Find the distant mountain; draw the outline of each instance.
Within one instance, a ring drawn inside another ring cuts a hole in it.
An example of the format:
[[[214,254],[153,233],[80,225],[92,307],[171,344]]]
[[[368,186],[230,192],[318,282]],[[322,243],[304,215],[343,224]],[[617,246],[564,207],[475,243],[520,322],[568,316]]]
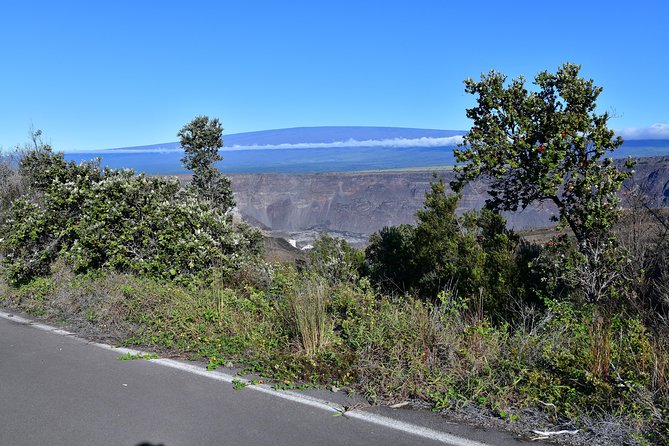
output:
[[[669,140],[655,139],[633,140],[629,139],[624,141],[623,145],[614,152],[614,158],[625,158],[629,156],[636,158],[639,157],[647,157],[664,156],[669,155]]]
[[[388,127],[324,126],[326,127],[303,127],[269,130],[224,135],[224,150],[235,148],[251,147],[255,148],[265,146],[279,148],[286,145],[296,145],[303,146],[309,144],[325,145],[336,143],[345,143],[352,140],[358,142],[375,141],[377,145],[384,142],[391,146],[393,140],[418,140],[433,139],[445,139],[463,135],[467,132],[463,130],[446,130]],[[107,149],[111,151],[160,151],[179,150],[179,142],[168,142],[164,143],[141,146]]]
[[[218,167],[226,173],[309,173],[404,169],[426,169],[453,165],[455,161],[452,150],[460,141],[466,131],[386,127],[301,127],[224,135],[223,160]],[[98,151],[67,152],[66,159],[80,161],[100,156],[103,165],[116,168],[126,167],[152,174],[173,174],[186,173],[180,162],[183,153],[176,141],[160,144],[110,149]],[[615,158],[669,155],[669,140],[629,140],[613,154]]]

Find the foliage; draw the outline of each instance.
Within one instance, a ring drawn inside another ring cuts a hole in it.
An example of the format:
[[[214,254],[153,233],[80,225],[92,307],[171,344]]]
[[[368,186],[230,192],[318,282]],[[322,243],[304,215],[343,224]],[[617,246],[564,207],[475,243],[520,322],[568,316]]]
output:
[[[223,146],[222,134],[223,130],[218,118],[210,119],[206,116],[197,116],[180,130],[177,135],[180,140],[180,144],[186,154],[181,160],[186,168],[194,173],[191,185],[198,195],[206,200],[212,206],[226,213],[232,210],[235,205],[230,180],[226,177],[215,167],[215,163],[223,159],[218,150]]]
[[[213,266],[224,267],[234,267],[238,257],[257,252],[259,241],[246,237],[216,211],[208,207],[206,203],[186,191],[181,190],[177,180],[137,175],[129,171],[107,173],[105,180],[93,185],[82,206],[82,213],[73,228],[76,238],[65,254],[77,272],[100,268],[110,268],[161,277],[186,279],[200,276]]]
[[[287,291],[285,298],[287,302],[289,311],[289,319],[294,325],[301,346],[307,355],[312,355],[323,350],[333,342],[332,320],[327,311],[330,304],[329,287],[324,280],[313,277],[309,277],[301,280]]]
[[[619,204],[616,193],[631,172],[621,172],[606,155],[620,146],[623,142],[606,126],[610,115],[595,113],[596,101],[602,90],[589,80],[579,77],[580,66],[567,63],[560,67],[556,73],[541,72],[533,80],[539,91],[529,92],[522,77],[513,80],[507,85],[505,75],[494,71],[482,76],[479,82],[469,79],[465,80],[466,92],[476,96],[477,106],[467,110],[467,116],[474,121],[470,132],[464,136],[462,148],[455,151],[458,176],[453,185],[457,190],[471,180],[480,177],[490,180],[490,204],[493,208],[514,211],[535,202],[552,202],[558,209],[561,223],[569,226],[579,242],[597,239],[605,235],[619,216]]]
[[[328,283],[343,282],[355,282],[364,263],[364,253],[352,247],[346,240],[334,238],[326,233],[321,233],[314,242],[313,247],[309,252],[307,266],[310,271],[319,276],[327,279]]]
[[[57,320],[67,319],[85,328],[96,327],[114,340],[168,350],[173,354],[208,360],[210,368],[234,363],[277,383],[277,387],[294,388],[306,383],[356,388],[372,401],[392,403],[414,398],[426,401],[438,409],[455,409],[474,404],[490,414],[509,421],[525,415],[525,408],[540,407],[553,422],[567,417],[580,421],[606,413],[629,420],[639,432],[661,432],[668,425],[665,410],[669,395],[666,337],[654,337],[639,318],[625,313],[613,316],[607,327],[607,343],[603,352],[602,334],[592,329],[597,314],[593,306],[550,300],[546,312],[522,308],[521,324],[494,324],[460,299],[443,292],[435,302],[379,294],[363,277],[357,284],[338,282],[329,286],[324,279],[301,274],[293,268],[274,265],[271,284],[264,290],[235,282],[223,282],[200,288],[113,272],[83,276],[56,271],[55,276],[38,279],[19,288],[7,288],[5,296],[11,304]],[[302,305],[321,299],[318,314],[328,341],[310,351],[305,348],[289,303],[297,297]],[[611,371],[606,376],[598,372],[603,353],[607,353]],[[312,283],[318,290],[307,290]]]
[[[669,315],[669,212],[665,209],[656,207],[653,198],[638,185],[626,189],[624,196],[626,211],[614,230],[622,248],[626,250],[629,260],[622,267],[621,273],[628,284],[628,292],[631,304],[636,305],[645,316],[649,323],[659,320],[658,315]]]
[[[540,254],[530,261],[531,268],[543,284],[536,289],[543,289],[543,295],[554,298],[559,297],[583,304],[594,303],[612,313],[624,308],[624,295],[631,282],[624,272],[630,263],[627,250],[613,237],[606,239],[585,241],[579,245],[571,238],[566,235],[560,235],[547,242]]]
[[[178,180],[140,175],[128,170],[100,169],[97,162],[78,164],[64,161],[62,153],[53,153],[49,147],[42,147],[25,154],[19,169],[30,185],[31,193],[13,201],[8,217],[4,223],[0,251],[4,274],[14,284],[24,283],[37,276],[48,274],[51,265],[60,255],[69,260],[77,272],[83,273],[100,268],[106,268],[186,281],[210,275],[212,267],[234,268],[245,256],[258,254],[261,246],[259,234],[243,225],[233,225],[224,213],[210,207],[196,195],[180,189]]]
[[[12,202],[26,191],[26,185],[18,171],[18,164],[21,156],[20,151],[16,150],[8,153],[0,153],[0,227],[5,219]]]
[[[420,273],[419,285],[423,295],[434,297],[445,288],[456,289],[460,295],[470,297],[476,295],[483,275],[484,254],[476,240],[474,220],[471,215],[459,216],[456,212],[460,196],[446,193],[446,187],[443,180],[431,183],[431,190],[425,194],[424,209],[416,212],[417,220],[415,242]]]
[[[115,358],[120,361],[137,360],[147,360],[158,359],[158,355],[154,353],[145,353],[147,354],[139,353],[134,354],[129,352],[125,354],[117,357]]]
[[[20,161],[19,172],[28,184],[29,191],[13,201],[2,227],[4,236],[0,244],[0,255],[4,273],[12,283],[22,283],[33,277],[47,274],[50,266],[63,248],[68,246],[76,238],[72,229],[81,212],[80,205],[86,195],[89,185],[100,180],[102,176],[97,162],[77,164],[65,161],[62,153],[53,153],[49,146],[41,146],[24,154]]]
[[[434,301],[441,291],[448,290],[466,299],[483,299],[485,308],[498,313],[505,311],[505,302],[510,298],[509,287],[516,282],[517,269],[513,260],[518,238],[505,228],[505,220],[501,215],[486,209],[479,212],[469,212],[459,216],[456,212],[460,195],[448,194],[443,180],[431,183],[431,190],[427,192],[423,209],[418,211],[416,226],[404,225],[394,228],[385,228],[370,238],[370,244],[366,250],[368,267],[371,280],[388,290],[415,291],[424,298]]]
[[[550,403],[562,408],[568,416],[575,416],[586,403],[620,416],[627,411],[641,417],[652,417],[653,404],[650,392],[652,367],[648,367],[651,362],[652,341],[639,319],[623,314],[614,315],[606,326],[606,334],[593,329],[596,325],[596,319],[600,317],[595,307],[576,308],[572,305],[563,302],[549,301],[549,310],[538,327],[528,334],[521,356],[524,362],[533,368],[550,371],[549,376],[527,375],[528,392],[546,403]],[[605,354],[610,373],[601,374],[602,354]]]
[[[406,292],[416,286],[416,280],[418,276],[418,267],[416,263],[417,257],[415,245],[415,226],[407,224],[397,226],[385,227],[378,232],[372,234],[365,252],[365,265],[368,275],[372,282],[378,285],[384,290]]]
[[[577,292],[570,278],[582,259],[574,240],[565,235],[551,238],[545,245],[541,246],[529,262],[530,274],[539,280],[535,285],[535,289],[539,290],[543,298],[549,298],[576,301],[583,304],[582,300],[578,300]]]

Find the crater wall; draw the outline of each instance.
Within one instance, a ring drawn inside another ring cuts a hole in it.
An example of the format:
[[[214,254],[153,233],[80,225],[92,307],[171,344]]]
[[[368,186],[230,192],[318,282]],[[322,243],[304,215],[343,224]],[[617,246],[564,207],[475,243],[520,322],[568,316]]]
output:
[[[230,176],[235,194],[238,212],[252,224],[275,231],[294,232],[314,230],[323,230],[368,236],[382,227],[415,222],[415,212],[422,207],[424,195],[433,179],[433,173],[428,171],[402,171],[398,172],[300,174],[238,174]],[[653,197],[657,205],[669,206],[669,157],[639,158],[632,180],[627,182],[623,190],[636,186],[640,187]],[[521,212],[507,214],[508,224],[516,230],[551,225],[550,216],[556,212],[553,206],[546,205],[531,207]],[[461,204],[461,210],[482,208],[487,195],[487,186],[482,182],[476,182],[464,189]],[[453,171],[444,170],[435,172],[448,183],[453,177]]]

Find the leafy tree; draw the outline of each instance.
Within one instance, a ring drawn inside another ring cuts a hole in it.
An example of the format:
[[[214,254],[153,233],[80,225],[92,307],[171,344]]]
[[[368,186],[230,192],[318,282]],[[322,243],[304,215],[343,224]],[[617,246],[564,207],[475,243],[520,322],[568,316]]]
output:
[[[490,181],[490,206],[494,209],[515,211],[534,202],[551,202],[558,208],[561,225],[568,225],[580,243],[602,239],[619,216],[618,190],[631,173],[620,171],[606,155],[622,145],[622,139],[607,127],[609,113],[595,113],[596,101],[602,90],[589,80],[579,77],[580,66],[568,63],[560,67],[556,73],[542,72],[535,77],[536,91],[528,91],[523,76],[506,83],[506,76],[494,71],[482,76],[479,82],[469,79],[465,80],[466,92],[476,96],[477,105],[467,110],[467,116],[473,120],[473,126],[464,139],[460,149],[455,150],[458,176],[452,185],[455,190],[460,190],[464,184],[479,177]]]
[[[431,188],[425,195],[424,209],[417,211],[417,225],[403,225],[384,229],[371,237],[366,253],[370,280],[390,291],[404,291],[413,290],[426,299],[436,299],[440,291],[446,290],[457,293],[462,299],[483,298],[486,310],[498,316],[506,310],[506,302],[510,296],[509,290],[517,281],[517,271],[514,254],[518,240],[514,234],[506,229],[505,219],[498,213],[485,209],[479,212],[469,212],[459,216],[456,212],[460,196],[447,192],[444,180],[431,183]]]
[[[489,307],[500,313],[510,310],[506,307],[510,299],[517,298],[528,302],[534,297],[525,289],[521,272],[523,265],[519,257],[519,236],[512,231],[506,228],[506,220],[500,213],[484,208],[476,214],[476,223],[477,243],[485,254],[483,266],[484,274],[484,287],[485,297],[488,301]]]
[[[475,220],[471,214],[460,216],[456,214],[457,206],[461,196],[447,193],[445,182],[441,179],[430,184],[431,188],[425,195],[424,209],[416,211],[417,223],[415,233],[415,243],[417,251],[417,262],[421,271],[420,286],[424,293],[435,298],[438,293],[446,288],[456,290],[465,298],[476,295],[483,273],[484,254],[477,243],[475,229]]]
[[[198,194],[210,203],[212,207],[227,213],[235,206],[230,180],[226,177],[215,167],[215,163],[223,159],[218,150],[223,146],[222,134],[223,130],[218,118],[210,119],[206,116],[198,116],[182,128],[177,135],[180,139],[180,144],[186,154],[181,160],[186,168],[194,173],[191,184]]]
[[[415,226],[407,224],[397,226],[385,227],[371,236],[365,252],[365,265],[371,281],[387,290],[405,292],[417,286],[419,277],[416,262],[415,233]]]
[[[421,292],[434,298],[438,292],[448,288],[456,292],[463,298],[477,297],[483,299],[487,311],[500,314],[503,310],[509,297],[509,288],[514,281],[516,271],[514,254],[518,240],[517,236],[506,228],[506,220],[499,213],[486,209],[476,212],[471,211],[459,216],[456,212],[460,196],[447,192],[445,181],[441,180],[431,183],[431,190],[427,192],[423,209],[417,212],[417,222],[415,232],[415,243],[417,251],[417,263],[421,274],[420,283]]]

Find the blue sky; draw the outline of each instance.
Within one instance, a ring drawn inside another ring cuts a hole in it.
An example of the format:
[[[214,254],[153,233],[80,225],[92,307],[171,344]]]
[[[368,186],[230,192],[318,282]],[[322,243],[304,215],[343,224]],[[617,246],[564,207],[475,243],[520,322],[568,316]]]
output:
[[[610,2],[606,1],[451,2],[446,0],[378,1],[155,1],[2,1],[0,8],[0,147],[7,148],[27,141],[30,126],[41,129],[56,149],[94,149],[142,145],[176,140],[177,130],[199,113],[220,118],[227,133],[302,126],[345,125],[469,129],[464,110],[474,102],[464,91],[462,80],[495,69],[514,77],[521,74],[530,79],[542,69],[553,71],[566,60],[584,65],[582,73],[604,87],[599,109],[616,115],[609,125],[643,136],[651,125],[669,123],[669,70],[667,22],[669,7],[665,1]],[[654,126],[655,134],[666,132],[669,139],[669,126]]]

